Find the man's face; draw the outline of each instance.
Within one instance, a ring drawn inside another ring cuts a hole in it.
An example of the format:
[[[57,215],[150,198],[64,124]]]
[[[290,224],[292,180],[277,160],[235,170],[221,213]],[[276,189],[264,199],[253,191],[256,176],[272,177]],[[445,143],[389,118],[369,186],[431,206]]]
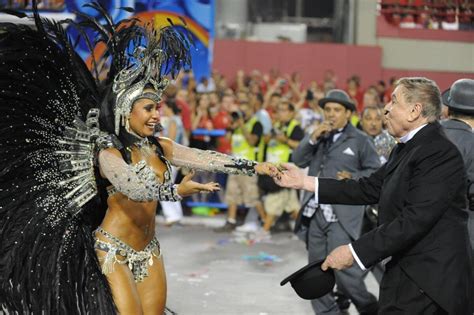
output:
[[[278,112],[277,110],[278,115],[278,119],[281,123],[285,123],[284,124],[288,122],[293,118],[294,114],[294,112],[289,109],[289,105],[287,104],[282,104],[278,105]]]
[[[364,113],[364,114],[361,120],[361,125],[363,130],[369,135],[374,137],[381,133],[383,124],[382,115],[379,109],[367,109]]]
[[[280,101],[280,97],[275,95],[270,98],[270,107],[274,109],[276,109]]]
[[[243,103],[239,105],[240,109],[244,115],[246,121],[252,117],[254,113],[252,107],[247,103]]]
[[[177,92],[176,96],[176,100],[177,99],[187,102],[188,93],[187,90],[183,89],[181,89]]]
[[[221,110],[229,112],[230,111],[232,106],[234,103],[234,99],[233,97],[228,95],[224,95],[222,98],[221,103]]]
[[[237,96],[239,103],[244,103],[248,102],[248,97],[246,92],[239,92],[238,91]]]
[[[209,94],[210,101],[213,106],[219,103],[219,98],[217,94],[218,93],[213,92]]]
[[[410,113],[414,107],[411,104],[407,103],[403,94],[404,88],[403,86],[397,86],[392,94],[392,98],[390,102],[384,107],[387,131],[393,136],[399,138],[405,135],[410,129]]]
[[[344,107],[344,106],[338,103],[329,102],[324,105],[324,112],[325,120],[329,121],[333,127],[333,129],[339,129],[344,127],[348,122],[351,116],[352,112]]]

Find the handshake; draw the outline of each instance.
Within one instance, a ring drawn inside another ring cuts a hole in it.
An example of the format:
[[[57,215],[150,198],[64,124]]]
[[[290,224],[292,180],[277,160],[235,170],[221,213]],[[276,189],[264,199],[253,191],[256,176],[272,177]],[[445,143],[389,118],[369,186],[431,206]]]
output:
[[[258,163],[255,167],[255,171],[260,175],[267,175],[272,177],[276,184],[282,187],[297,189],[304,189],[310,191],[314,191],[315,184],[314,177],[306,176],[299,168],[292,164],[288,163],[277,164],[266,162]]]

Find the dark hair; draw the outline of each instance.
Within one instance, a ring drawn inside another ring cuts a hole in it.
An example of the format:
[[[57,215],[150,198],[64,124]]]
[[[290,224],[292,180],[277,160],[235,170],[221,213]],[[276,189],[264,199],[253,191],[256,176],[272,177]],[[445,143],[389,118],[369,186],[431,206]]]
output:
[[[296,111],[295,110],[295,106],[292,103],[287,100],[283,100],[285,101],[281,101],[279,105],[286,105],[288,106],[288,110],[292,112]]]
[[[472,119],[474,115],[471,114],[471,115],[462,111],[457,110],[451,107],[448,107],[448,115],[453,118],[462,119]]]
[[[107,91],[104,96],[101,103],[100,109],[99,120],[100,128],[105,131],[111,134],[115,134],[115,122],[114,107],[116,96],[113,92],[111,87],[104,87]]]
[[[176,101],[174,98],[170,98],[165,101],[165,105],[170,108],[173,112],[174,115],[179,115],[181,113],[181,109],[177,106]]]
[[[271,96],[272,97],[276,97],[274,96],[281,98],[282,97],[280,93],[274,92],[276,93],[272,93]]]

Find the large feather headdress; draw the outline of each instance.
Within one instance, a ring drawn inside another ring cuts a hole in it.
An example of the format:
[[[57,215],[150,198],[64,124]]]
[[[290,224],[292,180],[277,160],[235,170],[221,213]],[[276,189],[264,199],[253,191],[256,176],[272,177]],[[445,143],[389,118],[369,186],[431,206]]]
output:
[[[103,24],[89,16],[79,12],[79,16],[84,20],[78,24],[79,28],[88,28],[96,31],[98,35],[93,44],[87,36],[84,36],[90,48],[100,43],[106,44],[107,48],[103,56],[99,58],[100,62],[96,62],[96,56],[91,48],[93,72],[98,81],[104,67],[109,67],[105,83],[106,89],[111,89],[115,96],[113,105],[114,121],[114,133],[119,136],[120,127],[124,126],[131,112],[133,103],[140,98],[149,98],[157,102],[161,101],[161,95],[169,83],[168,77],[170,76],[174,78],[181,69],[191,66],[190,51],[193,39],[185,33],[179,31],[168,18],[170,25],[156,29],[149,24],[143,25],[139,19],[127,19],[115,24],[102,6],[98,3],[93,2],[85,5],[99,11],[107,22]],[[144,92],[146,87],[151,87],[154,92]]]

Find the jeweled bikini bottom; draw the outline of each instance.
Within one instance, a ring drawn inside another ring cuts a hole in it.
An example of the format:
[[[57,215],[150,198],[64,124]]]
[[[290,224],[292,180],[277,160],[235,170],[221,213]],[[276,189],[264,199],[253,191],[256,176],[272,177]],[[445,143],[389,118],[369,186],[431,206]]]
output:
[[[114,271],[114,267],[115,263],[124,264],[128,264],[129,269],[132,271],[135,282],[142,282],[148,275],[148,268],[153,265],[153,257],[160,258],[161,254],[160,244],[156,238],[153,238],[147,246],[141,251],[137,251],[130,246],[100,227],[98,227],[93,234],[95,239],[94,249],[103,251],[107,253],[104,258],[100,259],[102,272],[104,274],[108,274]],[[95,237],[95,232],[98,232],[111,241],[112,242],[106,242]],[[118,256],[124,257],[122,259],[116,258]]]

